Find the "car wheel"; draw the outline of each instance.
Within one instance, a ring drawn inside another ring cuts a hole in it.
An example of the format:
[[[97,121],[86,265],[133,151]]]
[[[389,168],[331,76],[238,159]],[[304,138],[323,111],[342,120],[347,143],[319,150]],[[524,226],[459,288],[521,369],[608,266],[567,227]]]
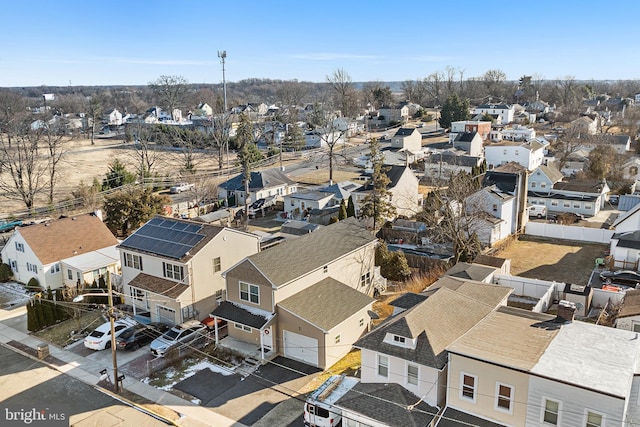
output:
[[[136,342],[134,342],[131,348],[134,351],[139,349],[140,347],[140,345]]]
[[[538,219],[541,219],[542,217],[541,213],[540,215],[539,213],[537,216]]]
[[[105,349],[110,349],[111,347],[111,342],[109,341],[107,341],[105,345]]]

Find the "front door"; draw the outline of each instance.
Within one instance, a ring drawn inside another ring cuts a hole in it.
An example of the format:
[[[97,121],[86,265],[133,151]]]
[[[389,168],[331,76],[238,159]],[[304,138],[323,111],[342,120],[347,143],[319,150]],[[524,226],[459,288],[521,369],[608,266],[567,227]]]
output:
[[[262,346],[266,352],[271,351],[273,347],[273,340],[272,336],[273,332],[273,328],[274,327],[270,326],[269,327],[264,329],[261,334]]]

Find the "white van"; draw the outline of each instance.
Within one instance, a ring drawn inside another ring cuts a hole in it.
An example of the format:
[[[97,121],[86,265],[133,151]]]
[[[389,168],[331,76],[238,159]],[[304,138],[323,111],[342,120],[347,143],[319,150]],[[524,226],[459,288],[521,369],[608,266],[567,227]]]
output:
[[[335,427],[341,425],[341,409],[334,406],[335,402],[344,395],[359,382],[358,378],[334,375],[325,381],[317,390],[313,392],[305,402],[304,411],[304,427]]]
[[[532,206],[528,206],[528,216],[531,217],[541,218],[546,217],[547,213],[547,209],[546,206],[540,205],[530,205]]]

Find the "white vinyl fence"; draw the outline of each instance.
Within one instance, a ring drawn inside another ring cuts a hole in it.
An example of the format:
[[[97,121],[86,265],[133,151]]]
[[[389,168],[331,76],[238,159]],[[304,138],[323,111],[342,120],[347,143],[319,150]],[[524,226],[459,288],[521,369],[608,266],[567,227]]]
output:
[[[565,240],[579,241],[608,244],[615,230],[565,225],[530,221],[526,225],[525,230],[525,234],[535,236]]]

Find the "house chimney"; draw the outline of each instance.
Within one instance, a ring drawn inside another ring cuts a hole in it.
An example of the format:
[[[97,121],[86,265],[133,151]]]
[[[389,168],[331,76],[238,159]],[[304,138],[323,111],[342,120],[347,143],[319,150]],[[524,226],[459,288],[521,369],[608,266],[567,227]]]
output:
[[[573,322],[574,318],[576,307],[575,303],[566,300],[562,300],[558,303],[557,318],[558,321],[567,322]]]

